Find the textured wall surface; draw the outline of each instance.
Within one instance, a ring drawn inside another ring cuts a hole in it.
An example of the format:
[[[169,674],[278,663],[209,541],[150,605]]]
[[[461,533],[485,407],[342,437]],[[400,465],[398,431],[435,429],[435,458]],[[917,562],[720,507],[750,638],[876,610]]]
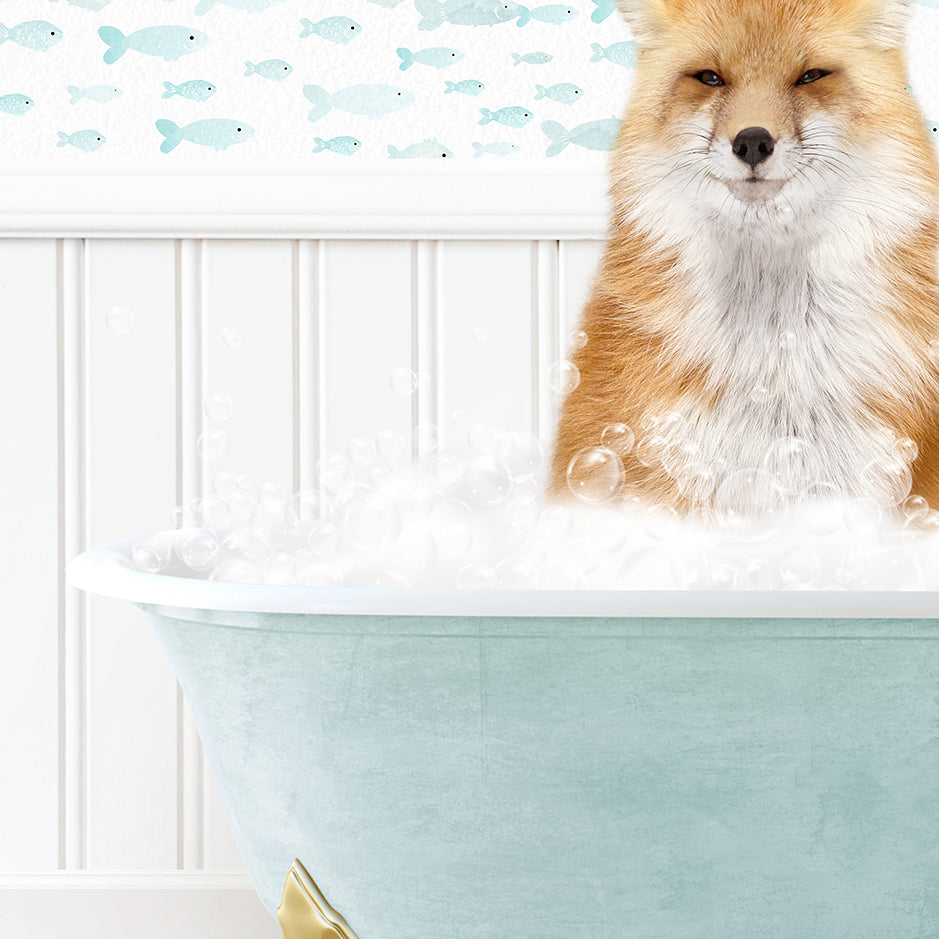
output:
[[[602,160],[632,83],[635,46],[612,0],[574,0],[569,4],[481,0],[110,0],[5,0],[0,15],[0,129],[5,161],[39,160],[71,165],[135,162],[155,168],[185,161],[297,161],[401,158]],[[911,47],[913,84],[928,116],[939,119],[939,86],[933,81],[939,14],[932,1],[914,5]]]

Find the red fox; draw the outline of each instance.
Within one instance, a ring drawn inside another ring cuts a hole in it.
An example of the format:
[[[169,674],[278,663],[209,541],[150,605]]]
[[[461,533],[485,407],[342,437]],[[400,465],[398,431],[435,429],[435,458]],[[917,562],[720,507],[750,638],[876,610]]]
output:
[[[592,457],[604,470],[604,492],[690,511],[737,492],[748,505],[767,480],[792,501],[811,488],[896,506],[912,496],[939,508],[939,285],[937,281],[939,165],[920,112],[909,90],[903,46],[907,12],[905,0],[619,0],[640,48],[634,90],[611,160],[612,217],[608,244],[581,322],[588,341],[573,357],[581,380],[562,405],[549,485],[554,497],[569,495],[568,470],[591,466],[589,449],[603,446],[605,428],[623,423],[634,430],[638,446]],[[609,459],[623,461],[610,483]],[[606,437],[631,441],[632,434],[614,432]]]

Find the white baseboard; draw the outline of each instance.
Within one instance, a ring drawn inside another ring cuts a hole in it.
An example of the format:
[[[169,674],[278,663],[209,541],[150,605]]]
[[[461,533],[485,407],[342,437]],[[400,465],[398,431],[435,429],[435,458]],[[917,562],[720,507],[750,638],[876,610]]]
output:
[[[76,871],[28,874],[0,874],[0,936],[10,939],[150,939],[281,939],[281,931],[275,919],[265,910],[244,874],[218,874],[209,872],[109,873]]]

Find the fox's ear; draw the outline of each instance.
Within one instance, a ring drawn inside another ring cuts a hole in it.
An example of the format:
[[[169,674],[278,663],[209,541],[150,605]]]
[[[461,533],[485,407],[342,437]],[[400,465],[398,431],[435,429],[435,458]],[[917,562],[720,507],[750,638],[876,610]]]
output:
[[[661,33],[663,28],[661,18],[660,2],[656,0],[618,0],[619,7],[626,21],[635,40],[642,45],[651,44]]]
[[[887,48],[894,48],[904,45],[909,17],[910,0],[868,0],[871,18],[869,28],[869,34],[872,40],[879,46]]]

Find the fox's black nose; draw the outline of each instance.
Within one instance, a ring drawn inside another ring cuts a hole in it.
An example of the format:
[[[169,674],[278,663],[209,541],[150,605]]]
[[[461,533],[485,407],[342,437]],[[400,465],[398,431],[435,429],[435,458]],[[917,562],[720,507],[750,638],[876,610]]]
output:
[[[751,127],[740,131],[733,142],[732,149],[735,155],[744,162],[753,167],[765,160],[773,153],[775,142],[772,136],[764,127]]]

